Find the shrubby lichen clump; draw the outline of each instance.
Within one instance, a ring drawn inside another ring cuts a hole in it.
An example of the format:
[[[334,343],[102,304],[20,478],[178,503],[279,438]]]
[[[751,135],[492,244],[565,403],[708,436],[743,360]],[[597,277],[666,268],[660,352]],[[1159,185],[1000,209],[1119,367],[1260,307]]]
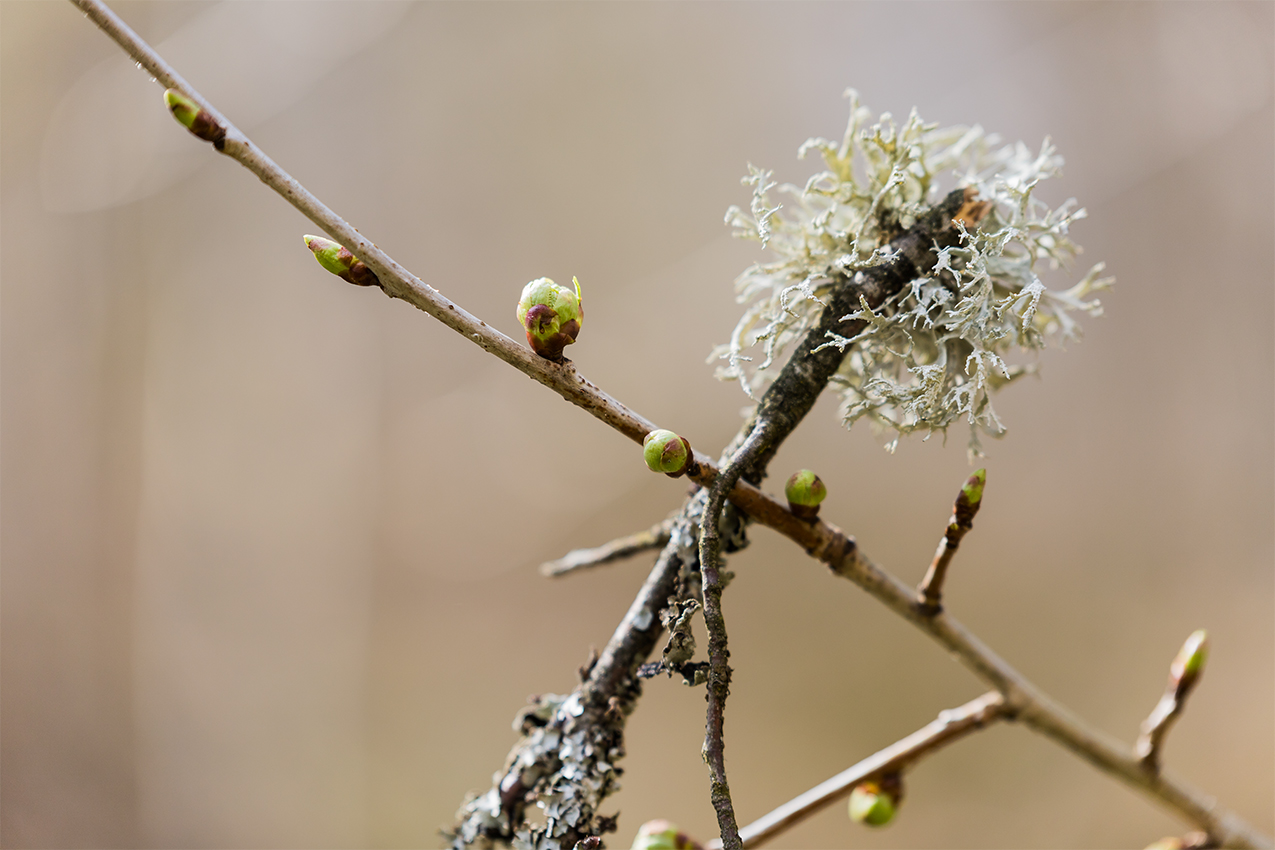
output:
[[[829,332],[828,344],[849,352],[832,384],[840,389],[842,417],[847,427],[862,418],[899,433],[943,431],[962,418],[970,424],[970,452],[980,454],[979,432],[998,436],[1006,430],[991,405],[989,392],[1033,370],[1031,364],[1008,364],[1009,351],[1043,349],[1048,338],[1075,339],[1079,331],[1073,312],[1101,315],[1101,306],[1090,294],[1111,285],[1098,264],[1067,290],[1048,290],[1038,277],[1043,268],[1067,268],[1081,249],[1068,237],[1069,225],[1086,215],[1072,198],[1052,209],[1032,195],[1038,183],[1060,173],[1062,159],[1047,138],[1036,155],[1023,144],[1003,145],[979,126],[942,128],[922,122],[914,110],[901,127],[885,112],[875,121],[850,90],[850,121],[840,144],[817,137],[802,144],[798,157],[818,150],[828,169],[810,177],[804,187],[772,183],[772,172],[752,167],[744,182],[754,188],[750,211],[732,207],[725,217],[738,236],[758,241],[775,255],[774,261],[752,265],[736,281],[739,302],[748,305],[728,344],[716,347],[712,359],[726,361],[717,376],[738,382],[755,399],[768,383],[780,354],[816,320],[822,307],[821,294],[857,271],[891,261],[890,239],[909,227],[949,188],[970,186],[991,206],[975,232],[961,228],[960,245],[940,250],[935,267],[874,310],[865,303],[846,319],[865,319],[864,331],[849,339]],[[763,357],[756,365],[746,351],[760,346]],[[941,175],[953,177],[953,186],[940,187]],[[772,201],[772,190],[788,198],[783,204]]]

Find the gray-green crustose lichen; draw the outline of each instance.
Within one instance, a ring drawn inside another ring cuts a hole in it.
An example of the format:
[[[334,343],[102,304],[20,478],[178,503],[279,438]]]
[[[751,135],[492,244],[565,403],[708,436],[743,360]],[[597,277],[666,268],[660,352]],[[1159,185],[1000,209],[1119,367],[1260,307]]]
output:
[[[999,436],[1006,430],[991,405],[990,392],[1033,370],[1033,364],[1008,364],[1007,354],[1044,348],[1047,338],[1075,339],[1080,331],[1074,313],[1101,314],[1101,304],[1090,295],[1112,284],[1099,263],[1067,290],[1047,290],[1038,273],[1068,266],[1081,249],[1068,237],[1069,226],[1086,215],[1071,199],[1053,209],[1033,196],[1038,183],[1060,173],[1062,159],[1047,138],[1036,155],[1021,143],[1006,146],[977,126],[943,128],[922,122],[914,110],[901,127],[885,112],[875,121],[850,90],[850,120],[840,144],[816,137],[802,145],[799,156],[818,150],[827,166],[800,187],[773,183],[770,172],[752,167],[744,182],[754,188],[749,211],[732,206],[725,217],[738,236],[759,242],[776,256],[772,262],[751,265],[736,281],[738,300],[747,306],[728,343],[717,347],[710,360],[724,360],[717,377],[736,381],[756,400],[777,370],[771,369],[787,347],[815,323],[833,283],[892,259],[890,240],[945,194],[939,176],[950,175],[956,187],[972,187],[988,210],[973,232],[958,222],[961,243],[938,251],[935,266],[875,310],[864,301],[845,320],[865,320],[864,330],[849,339],[830,332],[827,344],[848,353],[832,382],[841,394],[841,415],[847,427],[862,418],[898,434],[886,447],[893,451],[899,434],[942,431],[963,417],[970,426],[970,453],[981,454],[979,432]],[[756,364],[746,352],[759,346],[763,357]],[[771,191],[787,196],[785,204],[773,201]]]

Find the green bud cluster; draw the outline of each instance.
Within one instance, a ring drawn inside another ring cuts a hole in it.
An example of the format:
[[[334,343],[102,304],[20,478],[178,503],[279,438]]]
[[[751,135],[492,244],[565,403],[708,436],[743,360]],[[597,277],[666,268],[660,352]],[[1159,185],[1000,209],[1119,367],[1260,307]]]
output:
[[[201,108],[193,101],[173,89],[167,89],[164,94],[165,102],[175,119],[198,138],[212,143],[219,148],[225,137],[225,130],[212,117],[209,113]]]
[[[673,432],[662,429],[657,429],[646,436],[643,443],[644,458],[649,468],[655,472],[661,472],[675,478],[687,472],[693,462],[693,453],[688,441]]]
[[[575,342],[581,328],[583,316],[582,302],[578,280],[573,277],[575,291],[558,285],[548,278],[542,278],[529,282],[523,289],[516,312],[519,323],[524,327],[529,346],[543,358],[561,362],[564,347]]]
[[[811,470],[803,469],[792,475],[785,486],[785,495],[792,513],[802,519],[813,520],[819,512],[819,506],[827,494],[826,487],[820,478]]]
[[[361,261],[342,245],[326,238],[313,235],[304,235],[304,242],[315,255],[318,262],[324,269],[350,283],[361,286],[380,286],[379,278]]]

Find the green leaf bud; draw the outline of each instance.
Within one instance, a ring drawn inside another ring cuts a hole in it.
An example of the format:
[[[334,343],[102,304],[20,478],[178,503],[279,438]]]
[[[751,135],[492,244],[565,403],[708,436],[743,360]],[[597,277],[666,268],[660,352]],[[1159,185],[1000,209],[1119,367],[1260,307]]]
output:
[[[1202,673],[1208,654],[1208,636],[1206,630],[1197,630],[1190,635],[1171,664],[1170,672],[1171,678],[1176,682],[1177,691],[1182,692],[1189,690]]]
[[[986,480],[986,472],[985,468],[980,468],[974,472],[964,484],[961,492],[965,499],[974,510],[978,510]]]
[[[827,495],[826,487],[818,476],[811,470],[803,469],[792,475],[785,486],[785,495],[788,501],[790,510],[799,518],[812,520],[817,516],[820,504]]]
[[[687,471],[694,458],[689,442],[671,431],[659,429],[649,433],[645,438],[643,444],[645,461],[652,471],[665,473],[671,477],[679,477]]]
[[[209,113],[201,108],[193,101],[173,89],[167,89],[164,94],[165,101],[174,118],[194,135],[202,140],[214,143],[219,149],[226,132],[212,117]]]
[[[561,361],[564,347],[575,342],[581,328],[583,313],[578,280],[573,277],[575,291],[558,285],[548,278],[541,278],[530,282],[524,287],[516,310],[518,320],[525,330],[529,346],[540,356],[550,360]]]
[[[849,815],[852,820],[871,826],[883,826],[892,820],[896,811],[895,801],[891,797],[877,782],[869,781],[858,784],[852,791],[849,800]]]
[[[642,823],[630,850],[699,850],[700,845],[686,834],[680,831],[676,825],[662,819],[658,819]]]
[[[304,241],[308,248],[314,253],[319,264],[326,270],[350,283],[361,286],[380,286],[379,278],[362,262],[355,257],[347,248],[331,240],[316,235],[304,235]]]
[[[971,475],[963,485],[954,503],[951,530],[958,535],[957,539],[972,527],[973,520],[979,510],[986,481],[986,469],[980,468]]]

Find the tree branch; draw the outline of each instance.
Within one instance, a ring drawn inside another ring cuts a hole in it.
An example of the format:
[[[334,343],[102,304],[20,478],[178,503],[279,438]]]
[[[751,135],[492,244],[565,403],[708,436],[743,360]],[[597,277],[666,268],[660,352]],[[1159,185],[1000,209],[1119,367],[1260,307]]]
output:
[[[557,577],[615,562],[654,549],[661,548],[668,542],[673,522],[670,518],[645,530],[615,539],[598,547],[573,550],[557,560],[544,563],[538,568],[545,577]]]
[[[703,588],[705,626],[708,635],[709,671],[704,755],[710,769],[711,783],[710,797],[718,820],[722,844],[725,850],[742,850],[725,768],[724,741],[724,706],[729,693],[731,671],[727,660],[729,655],[724,615],[721,606],[723,586],[719,572],[720,539],[719,522],[729,491],[763,450],[769,447],[773,430],[768,421],[760,418],[749,435],[727,463],[708,491],[706,505],[701,521],[699,556]]]
[[[754,485],[783,438],[779,436],[728,489],[728,498],[751,518],[784,534],[931,636],[1004,696],[1005,710],[1101,769],[1161,801],[1226,846],[1272,847],[1270,839],[1208,798],[1164,773],[1150,774],[1126,751],[1058,705],[945,613],[925,617],[916,604],[914,591],[873,564],[845,534],[824,522],[802,520]],[[547,361],[470,314],[407,271],[301,186],[222,116],[100,0],[70,0],[160,83],[188,98],[212,118],[217,150],[241,163],[374,271],[385,294],[407,301],[638,443],[656,426],[600,390],[570,364]],[[637,693],[633,659],[650,654],[660,631],[656,614],[674,591],[682,565],[674,543],[690,532],[689,507],[702,503],[700,493],[685,506],[668,546],[584,684],[554,714],[558,735],[577,735],[580,752],[598,768],[622,753],[617,732]],[[896,247],[900,257],[888,265],[857,272],[844,291],[859,289],[847,308],[825,308],[820,327],[857,308],[860,293],[875,307],[882,303],[899,274],[929,269],[923,264],[937,237],[952,238],[950,195],[928,218],[938,232],[909,232]],[[794,392],[777,391],[772,408],[758,410],[785,436],[809,410],[818,396],[807,391],[821,382],[795,373],[804,370],[832,375],[840,359],[829,365],[802,342],[788,364],[797,368],[775,382],[794,381]],[[489,832],[490,825],[507,817],[506,800],[528,776],[512,764],[498,788],[466,807],[482,809],[488,819],[465,821],[466,844],[482,836],[506,838],[502,831]],[[698,451],[695,482],[710,487],[717,476],[716,466]],[[550,826],[556,829],[571,816],[569,811]],[[610,787],[604,781],[597,792],[603,797]],[[573,826],[563,834],[578,834]]]
[[[758,847],[831,804],[847,797],[856,785],[884,774],[900,772],[943,747],[1003,718],[1003,696],[993,691],[957,708],[941,712],[936,720],[782,805],[740,830],[743,848]],[[720,841],[710,841],[705,850],[723,850]]]
[[[1093,729],[1019,673],[945,611],[929,617],[916,604],[914,590],[873,563],[858,547],[853,539],[821,519],[806,523],[790,515],[772,499],[764,515],[750,514],[756,521],[780,531],[830,567],[834,574],[850,580],[937,641],[973,673],[1005,697],[1005,711],[1035,731],[1041,733],[1089,763],[1151,797],[1191,823],[1207,831],[1223,847],[1274,847],[1271,840],[1236,814],[1219,806],[1215,799],[1196,790],[1167,773],[1149,774],[1129,751],[1102,732]]]

